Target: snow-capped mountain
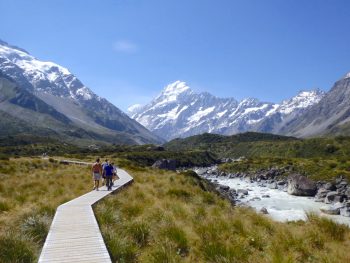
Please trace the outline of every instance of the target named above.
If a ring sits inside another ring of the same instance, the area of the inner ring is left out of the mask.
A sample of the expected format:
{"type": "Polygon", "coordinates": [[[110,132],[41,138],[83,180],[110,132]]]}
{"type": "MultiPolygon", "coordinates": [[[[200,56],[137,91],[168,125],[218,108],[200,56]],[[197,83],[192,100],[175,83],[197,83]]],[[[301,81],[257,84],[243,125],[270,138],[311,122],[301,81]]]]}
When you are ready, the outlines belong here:
{"type": "Polygon", "coordinates": [[[326,94],[320,102],[311,107],[300,116],[300,118],[296,118],[289,122],[284,126],[282,131],[286,134],[292,134],[296,136],[303,137],[317,136],[326,134],[333,135],[349,135],[350,131],[350,71],[344,77],[337,81],[331,89],[326,94]]]}
{"type": "Polygon", "coordinates": [[[302,91],[296,96],[279,104],[267,102],[262,102],[254,98],[248,98],[239,102],[232,98],[218,98],[208,93],[196,93],[189,88],[185,82],[177,81],[165,87],[161,94],[148,104],[143,106],[138,105],[129,107],[129,115],[156,134],[168,140],[180,137],[185,137],[206,132],[228,135],[248,131],[258,131],[279,133],[280,130],[287,121],[300,115],[308,108],[321,100],[324,95],[322,91],[318,90],[310,91],[302,91]]]}
{"type": "MultiPolygon", "coordinates": [[[[60,125],[60,134],[74,134],[79,137],[79,132],[83,131],[87,135],[86,140],[91,139],[121,143],[144,143],[159,142],[162,140],[157,137],[105,99],[97,95],[87,87],[73,74],[66,68],[52,62],[41,61],[22,49],[8,44],[0,39],[0,69],[1,77],[6,79],[6,89],[22,94],[26,94],[26,99],[31,100],[40,101],[40,105],[44,105],[53,109],[49,111],[45,111],[45,116],[41,116],[44,112],[39,112],[13,103],[13,100],[5,100],[0,103],[0,110],[13,117],[29,123],[33,123],[54,130],[60,125]],[[63,126],[55,120],[51,120],[52,116],[50,114],[53,110],[67,117],[70,123],[63,126]],[[36,122],[36,120],[45,118],[45,123],[36,122]]],[[[5,90],[4,86],[0,93],[0,97],[5,90]]]]}

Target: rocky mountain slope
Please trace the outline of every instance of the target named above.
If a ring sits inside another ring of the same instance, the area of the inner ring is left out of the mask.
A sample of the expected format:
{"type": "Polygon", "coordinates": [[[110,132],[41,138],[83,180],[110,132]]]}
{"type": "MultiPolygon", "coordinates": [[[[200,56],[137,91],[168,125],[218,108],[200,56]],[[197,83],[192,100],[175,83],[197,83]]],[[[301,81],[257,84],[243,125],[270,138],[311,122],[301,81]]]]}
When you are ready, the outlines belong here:
{"type": "MultiPolygon", "coordinates": [[[[95,94],[67,69],[52,62],[45,62],[37,59],[24,50],[6,43],[0,40],[0,114],[1,118],[14,119],[18,122],[37,130],[44,131],[44,134],[54,134],[60,138],[86,144],[91,144],[91,140],[117,143],[138,144],[163,142],[160,138],[156,136],[105,99],[95,94]]],[[[8,133],[5,126],[2,134],[8,133]]],[[[12,127],[11,132],[16,131],[16,127],[12,127]]]]}
{"type": "Polygon", "coordinates": [[[178,81],[166,86],[159,96],[146,105],[142,106],[138,105],[129,107],[129,115],[156,134],[168,140],[180,137],[186,137],[207,132],[229,135],[247,131],[256,131],[276,133],[281,133],[284,126],[292,120],[297,118],[313,105],[319,102],[324,96],[324,92],[319,90],[307,91],[302,91],[294,97],[279,104],[267,102],[262,102],[254,98],[248,98],[241,101],[237,101],[233,98],[218,98],[208,93],[197,93],[191,90],[184,82],[178,81]]]}
{"type": "Polygon", "coordinates": [[[282,131],[286,134],[292,134],[297,136],[304,137],[327,134],[336,135],[350,135],[350,72],[342,78],[334,84],[332,88],[324,97],[320,102],[314,105],[299,118],[293,120],[283,127],[282,131]]]}

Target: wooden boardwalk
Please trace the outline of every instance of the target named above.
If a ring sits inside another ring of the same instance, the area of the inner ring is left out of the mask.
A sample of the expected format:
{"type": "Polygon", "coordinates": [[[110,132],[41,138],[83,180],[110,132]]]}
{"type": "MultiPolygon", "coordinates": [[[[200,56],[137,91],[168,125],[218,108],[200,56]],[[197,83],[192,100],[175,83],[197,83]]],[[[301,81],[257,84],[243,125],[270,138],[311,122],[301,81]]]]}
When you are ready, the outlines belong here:
{"type": "MultiPolygon", "coordinates": [[[[53,220],[39,259],[39,263],[50,262],[54,263],[59,262],[65,263],[72,262],[89,262],[93,263],[102,262],[111,262],[111,260],[103,239],[97,222],[93,212],[92,205],[104,197],[113,192],[132,182],[133,178],[128,173],[119,168],[117,172],[120,179],[115,181],[112,191],[107,191],[106,187],[101,187],[99,191],[92,191],[88,193],[59,206],[53,220]]],[[[89,163],[77,162],[77,164],[91,165],[89,163]]],[[[73,161],[64,161],[70,163],[76,163],[73,161]]]]}

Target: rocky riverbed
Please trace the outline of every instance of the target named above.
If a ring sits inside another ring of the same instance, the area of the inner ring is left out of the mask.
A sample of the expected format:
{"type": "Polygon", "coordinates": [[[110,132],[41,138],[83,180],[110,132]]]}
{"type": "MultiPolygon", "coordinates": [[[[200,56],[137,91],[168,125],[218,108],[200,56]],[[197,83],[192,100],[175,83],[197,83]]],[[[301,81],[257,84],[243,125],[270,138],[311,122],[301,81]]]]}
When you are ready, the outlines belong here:
{"type": "Polygon", "coordinates": [[[194,169],[198,175],[216,184],[216,189],[222,194],[238,205],[248,205],[263,213],[268,214],[277,221],[302,220],[307,220],[306,212],[313,212],[327,216],[340,223],[344,223],[350,226],[350,188],[346,180],[341,177],[337,178],[334,182],[314,182],[299,174],[295,174],[288,177],[283,176],[284,172],[277,169],[272,169],[253,174],[240,173],[232,174],[227,174],[218,170],[217,166],[213,166],[208,168],[198,168],[194,169]]]}

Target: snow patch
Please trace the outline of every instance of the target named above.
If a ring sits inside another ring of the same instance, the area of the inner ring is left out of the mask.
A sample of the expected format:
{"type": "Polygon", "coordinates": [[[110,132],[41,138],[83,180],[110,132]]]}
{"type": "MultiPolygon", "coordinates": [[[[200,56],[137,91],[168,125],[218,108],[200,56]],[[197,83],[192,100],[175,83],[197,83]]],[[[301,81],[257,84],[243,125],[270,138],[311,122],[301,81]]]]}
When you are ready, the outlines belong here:
{"type": "Polygon", "coordinates": [[[224,115],[225,115],[225,113],[229,110],[225,110],[216,114],[217,117],[220,118],[224,115]]]}
{"type": "Polygon", "coordinates": [[[212,112],[215,108],[215,106],[211,107],[210,107],[204,110],[200,110],[196,113],[190,117],[188,119],[189,122],[194,122],[198,121],[203,117],[207,115],[212,112]]]}

